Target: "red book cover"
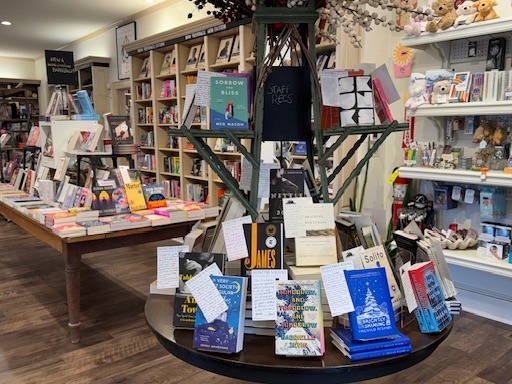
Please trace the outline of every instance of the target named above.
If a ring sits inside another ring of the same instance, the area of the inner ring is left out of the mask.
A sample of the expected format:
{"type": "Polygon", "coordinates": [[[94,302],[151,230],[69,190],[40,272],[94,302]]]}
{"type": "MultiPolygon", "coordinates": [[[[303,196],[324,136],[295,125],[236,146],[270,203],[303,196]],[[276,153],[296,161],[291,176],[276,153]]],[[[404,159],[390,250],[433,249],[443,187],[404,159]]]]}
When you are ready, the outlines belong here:
{"type": "Polygon", "coordinates": [[[384,125],[389,125],[394,119],[385,96],[384,90],[381,85],[379,79],[375,78],[373,80],[375,110],[379,119],[380,123],[384,125]]]}

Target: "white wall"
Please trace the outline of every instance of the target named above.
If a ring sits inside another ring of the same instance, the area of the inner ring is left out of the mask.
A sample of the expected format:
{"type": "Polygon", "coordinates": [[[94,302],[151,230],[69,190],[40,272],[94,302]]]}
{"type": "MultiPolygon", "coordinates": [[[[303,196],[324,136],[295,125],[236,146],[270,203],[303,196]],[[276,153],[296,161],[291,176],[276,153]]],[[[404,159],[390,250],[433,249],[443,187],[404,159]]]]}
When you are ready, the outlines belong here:
{"type": "Polygon", "coordinates": [[[21,59],[0,58],[0,78],[26,79],[40,79],[36,75],[34,61],[29,59],[21,59]]]}

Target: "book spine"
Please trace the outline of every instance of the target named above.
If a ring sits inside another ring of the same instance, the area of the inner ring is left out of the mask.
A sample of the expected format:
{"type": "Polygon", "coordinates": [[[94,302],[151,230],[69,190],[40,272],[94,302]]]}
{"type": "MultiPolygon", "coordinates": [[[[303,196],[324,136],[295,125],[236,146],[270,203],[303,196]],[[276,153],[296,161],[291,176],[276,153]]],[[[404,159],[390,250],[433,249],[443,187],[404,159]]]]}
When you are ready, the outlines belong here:
{"type": "Polygon", "coordinates": [[[394,348],[389,348],[377,350],[358,353],[350,353],[350,359],[353,361],[358,361],[368,359],[392,356],[409,353],[412,352],[412,346],[404,346],[400,347],[394,348]]]}

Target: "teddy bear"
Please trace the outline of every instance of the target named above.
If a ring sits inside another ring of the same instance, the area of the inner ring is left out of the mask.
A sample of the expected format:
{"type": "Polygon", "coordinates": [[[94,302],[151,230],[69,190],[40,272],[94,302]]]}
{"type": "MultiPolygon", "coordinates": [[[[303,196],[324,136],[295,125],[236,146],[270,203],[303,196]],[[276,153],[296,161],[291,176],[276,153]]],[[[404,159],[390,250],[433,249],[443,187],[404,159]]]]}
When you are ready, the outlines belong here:
{"type": "Polygon", "coordinates": [[[493,8],[499,4],[496,0],[479,0],[472,3],[474,8],[475,7],[477,11],[476,18],[475,16],[474,22],[486,21],[500,18],[500,17],[493,8]]]}
{"type": "Polygon", "coordinates": [[[434,13],[434,19],[427,24],[426,29],[429,32],[436,32],[440,29],[444,30],[452,26],[456,20],[457,16],[454,5],[454,0],[437,0],[432,3],[432,9],[434,13]]]}
{"type": "Polygon", "coordinates": [[[451,80],[443,79],[438,79],[433,85],[433,89],[431,97],[431,104],[440,104],[448,102],[448,95],[450,91],[451,85],[451,80]]]}
{"type": "Polygon", "coordinates": [[[456,11],[457,17],[455,21],[453,26],[456,27],[460,25],[467,25],[473,22],[475,18],[477,10],[473,5],[473,0],[466,0],[458,7],[456,11]]]}
{"type": "Polygon", "coordinates": [[[493,137],[494,131],[492,127],[489,123],[488,123],[483,122],[479,127],[478,126],[474,132],[473,139],[473,143],[479,143],[484,140],[485,142],[490,143],[493,137]]]}
{"type": "Polygon", "coordinates": [[[411,82],[409,88],[409,93],[410,97],[405,104],[407,118],[417,109],[417,107],[423,104],[428,103],[428,98],[426,92],[426,79],[423,77],[416,77],[415,79],[411,79],[411,82]]]}
{"type": "Polygon", "coordinates": [[[409,24],[405,25],[404,28],[405,33],[409,36],[415,36],[419,35],[426,30],[426,27],[427,21],[425,17],[423,20],[420,20],[417,15],[416,17],[410,17],[409,22],[409,24]]]}
{"type": "Polygon", "coordinates": [[[503,132],[501,127],[499,126],[497,126],[494,131],[492,141],[494,145],[499,145],[502,143],[503,137],[503,132]]]}
{"type": "Polygon", "coordinates": [[[396,22],[398,26],[402,26],[405,27],[409,22],[409,21],[411,14],[406,9],[410,6],[411,6],[415,9],[417,6],[417,0],[399,0],[401,10],[403,11],[401,13],[397,15],[396,22]]]}

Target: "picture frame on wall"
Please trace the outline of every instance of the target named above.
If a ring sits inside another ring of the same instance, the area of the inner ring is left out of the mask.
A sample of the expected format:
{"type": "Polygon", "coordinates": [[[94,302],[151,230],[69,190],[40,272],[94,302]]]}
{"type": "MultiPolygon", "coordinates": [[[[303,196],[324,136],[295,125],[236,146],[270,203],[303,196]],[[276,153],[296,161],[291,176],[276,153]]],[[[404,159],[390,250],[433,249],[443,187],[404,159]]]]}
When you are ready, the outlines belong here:
{"type": "Polygon", "coordinates": [[[120,80],[129,79],[131,74],[131,70],[129,56],[127,52],[123,47],[126,44],[132,42],[136,40],[136,22],[134,21],[127,24],[116,28],[116,46],[117,56],[118,78],[120,80]]]}

